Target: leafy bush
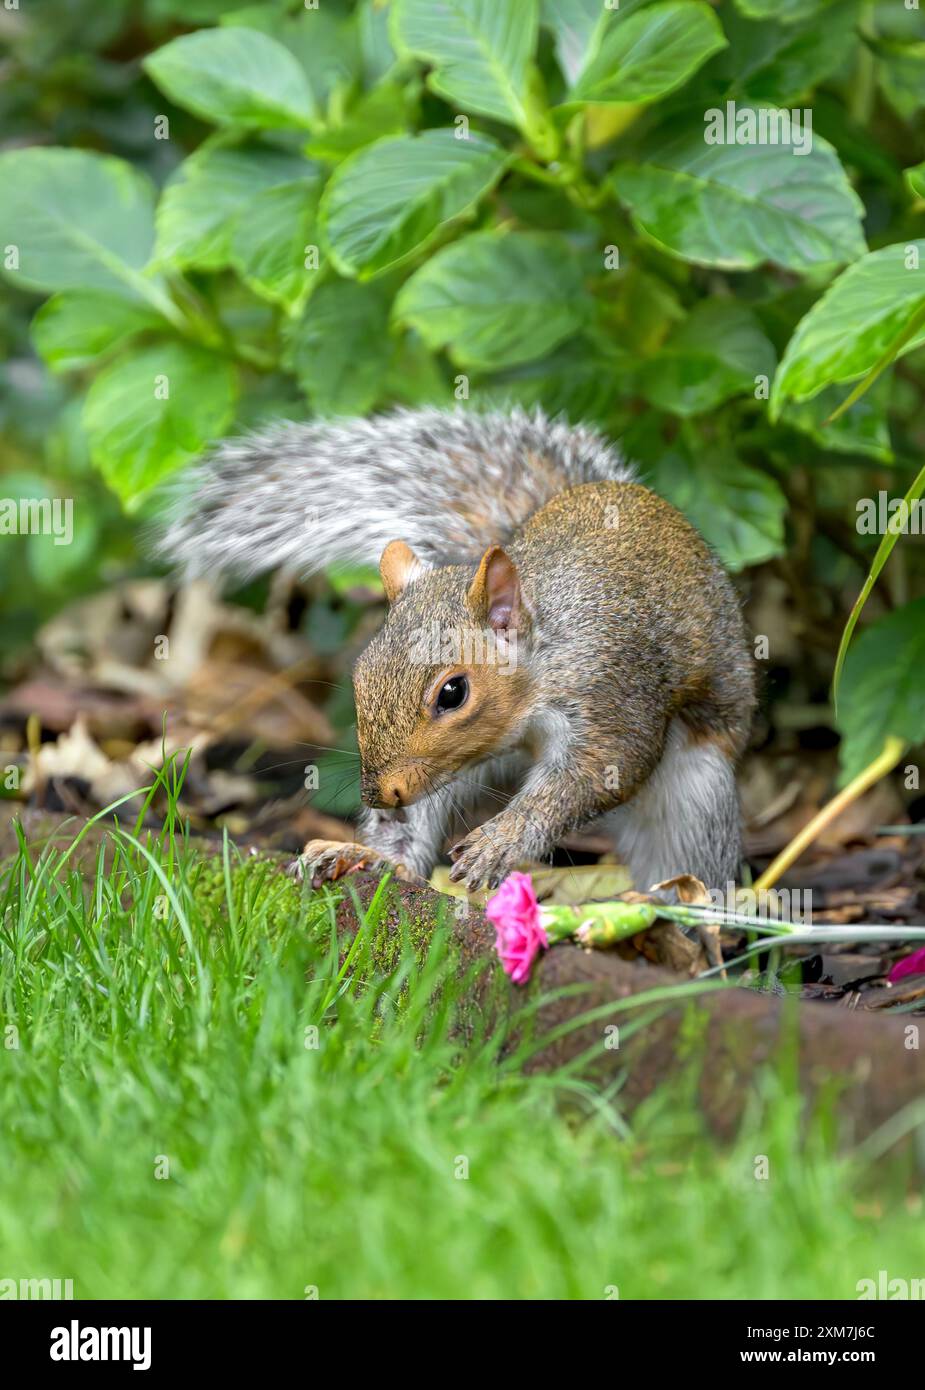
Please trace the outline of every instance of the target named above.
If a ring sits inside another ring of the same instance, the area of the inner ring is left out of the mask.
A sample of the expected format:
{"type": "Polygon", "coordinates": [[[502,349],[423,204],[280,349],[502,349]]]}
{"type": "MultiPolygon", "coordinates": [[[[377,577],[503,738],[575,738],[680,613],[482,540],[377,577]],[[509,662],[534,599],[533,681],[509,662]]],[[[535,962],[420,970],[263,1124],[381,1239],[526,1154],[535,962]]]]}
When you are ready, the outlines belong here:
{"type": "MultiPolygon", "coordinates": [[[[15,346],[21,295],[49,295],[31,321],[31,342],[52,375],[34,389],[60,394],[49,435],[60,442],[45,467],[89,490],[82,545],[55,556],[54,585],[126,541],[111,495],[131,514],[144,513],[159,486],[219,435],[276,416],[365,412],[392,404],[534,402],[620,435],[652,485],[684,509],[734,570],[787,555],[787,508],[834,515],[846,544],[824,526],[800,560],[812,576],[857,588],[874,541],[855,534],[854,502],[881,480],[898,497],[910,486],[923,440],[921,351],[925,336],[924,147],[925,25],[916,5],[897,0],[622,0],[403,0],[231,6],[209,0],[67,5],[50,1],[8,18],[13,66],[3,99],[7,128],[23,143],[0,156],[4,269],[13,294],[6,333],[15,346]],[[783,110],[802,113],[784,144],[768,135],[783,110]]],[[[849,654],[845,708],[849,771],[892,733],[914,738],[925,711],[914,688],[881,700],[869,675],[908,651],[922,618],[910,605],[849,654]]],[[[21,387],[6,381],[7,430],[22,449],[21,387]]]]}

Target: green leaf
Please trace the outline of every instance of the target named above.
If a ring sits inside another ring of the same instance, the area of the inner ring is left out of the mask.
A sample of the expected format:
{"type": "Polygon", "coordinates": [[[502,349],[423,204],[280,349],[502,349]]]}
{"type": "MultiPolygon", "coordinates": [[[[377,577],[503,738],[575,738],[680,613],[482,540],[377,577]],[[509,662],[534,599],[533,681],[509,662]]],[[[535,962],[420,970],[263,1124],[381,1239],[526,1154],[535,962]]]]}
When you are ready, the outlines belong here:
{"type": "Polygon", "coordinates": [[[904,171],[904,175],[908,188],[915,197],[921,200],[925,200],[925,160],[923,162],[904,171]]]}
{"type": "Polygon", "coordinates": [[[392,354],[392,342],[389,335],[389,301],[379,288],[338,280],[322,284],[313,296],[302,319],[291,325],[287,337],[286,366],[294,372],[315,413],[326,416],[365,414],[381,397],[392,354]]]}
{"type": "Polygon", "coordinates": [[[284,46],[295,58],[303,70],[315,103],[319,108],[325,105],[336,91],[348,88],[358,74],[360,54],[354,27],[350,22],[327,12],[325,6],[288,16],[264,3],[233,10],[221,16],[221,26],[250,28],[258,31],[284,46]]]}
{"type": "Polygon", "coordinates": [[[596,52],[579,75],[566,100],[567,105],[584,102],[605,103],[634,103],[651,101],[681,86],[709,57],[727,45],[722,28],[713,11],[699,0],[678,0],[651,6],[608,27],[603,34],[596,52]]]}
{"type": "Polygon", "coordinates": [[[335,94],[349,88],[360,76],[361,58],[357,32],[353,22],[331,14],[323,2],[318,9],[304,9],[284,26],[280,39],[299,62],[320,105],[328,106],[335,94]]]}
{"type": "Polygon", "coordinates": [[[92,460],[128,509],[133,511],[152,487],[201,452],[205,445],[223,432],[232,418],[238,383],[232,362],[197,346],[164,340],[107,366],[91,385],[83,409],[83,424],[88,436],[92,460]]]}
{"type": "Polygon", "coordinates": [[[726,567],[733,572],[762,562],[784,552],[784,520],[787,502],[777,483],[767,474],[743,463],[724,448],[691,450],[678,446],[667,450],[650,465],[646,465],[646,481],[685,514],[717,552],[726,567]]]}
{"type": "Polygon", "coordinates": [[[925,730],[925,682],[921,679],[925,665],[925,598],[919,598],[876,622],[864,631],[848,653],[842,679],[837,722],[843,737],[840,753],[843,782],[855,776],[877,756],[888,736],[897,737],[910,744],[921,744],[925,730]]]}
{"type": "Polygon", "coordinates": [[[501,175],[509,156],[490,138],[472,132],[466,140],[457,139],[452,129],[433,129],[416,136],[389,137],[357,152],[335,171],[325,191],[320,210],[320,224],[334,264],[342,275],[367,277],[379,272],[430,242],[444,223],[470,210],[501,175]]]}
{"type": "Polygon", "coordinates": [[[280,303],[292,313],[310,293],[319,272],[306,266],[307,249],[314,244],[318,203],[321,191],[321,182],[301,181],[266,189],[247,203],[236,220],[231,239],[230,257],[232,264],[247,284],[258,294],[271,301],[280,303]]]}
{"type": "Polygon", "coordinates": [[[453,408],[456,403],[453,387],[448,383],[447,375],[437,357],[430,352],[417,333],[408,332],[393,341],[393,351],[383,391],[383,397],[391,404],[415,408],[425,405],[453,408]]]}
{"type": "Polygon", "coordinates": [[[43,304],[33,318],[30,331],[37,352],[53,371],[62,372],[81,368],[125,343],[141,332],[165,327],[165,320],[141,302],[119,298],[103,292],[74,290],[55,295],[43,304]]]}
{"type": "MultiPolygon", "coordinates": [[[[868,254],[842,273],[799,323],[785,351],[771,394],[770,414],[776,420],[786,399],[807,400],[832,383],[849,381],[871,371],[891,350],[893,345],[905,334],[925,305],[925,240],[888,246],[868,254]]],[[[899,356],[925,342],[925,324],[902,345],[899,356]]]]}
{"type": "Polygon", "coordinates": [[[645,270],[638,262],[619,272],[619,278],[616,282],[617,292],[608,308],[608,321],[612,326],[612,333],[617,342],[640,360],[644,360],[659,350],[670,333],[684,320],[685,312],[675,291],[662,277],[645,270]]]}
{"type": "Polygon", "coordinates": [[[11,564],[10,589],[15,582],[21,585],[23,557],[33,582],[41,589],[51,593],[72,575],[92,570],[94,563],[94,549],[99,531],[99,511],[84,500],[61,495],[62,491],[45,477],[18,471],[4,473],[2,487],[4,507],[0,502],[0,566],[0,574],[7,580],[6,565],[11,564]],[[41,503],[52,502],[48,529],[18,532],[18,518],[10,531],[9,503],[33,502],[41,503]],[[19,544],[12,538],[22,536],[19,544]]]}
{"type": "Polygon", "coordinates": [[[389,35],[389,18],[387,10],[376,0],[360,0],[357,15],[358,33],[362,62],[367,83],[377,83],[394,69],[397,60],[389,35]]]}
{"type": "Polygon", "coordinates": [[[597,52],[602,38],[613,16],[598,0],[543,0],[541,18],[544,25],[553,32],[557,60],[563,75],[570,87],[597,52]]]}
{"type": "Polygon", "coordinates": [[[832,4],[834,0],[735,0],[737,7],[746,17],[754,19],[772,19],[785,24],[799,22],[818,15],[832,4]]]}
{"type": "Polygon", "coordinates": [[[811,400],[787,404],[781,419],[811,437],[822,449],[839,453],[860,454],[890,465],[894,459],[890,438],[887,410],[889,395],[889,380],[881,377],[882,385],[833,421],[829,417],[841,401],[843,393],[837,386],[825,389],[811,400]]]}
{"type": "Polygon", "coordinates": [[[885,370],[889,367],[918,340],[925,327],[925,304],[922,304],[887,347],[883,353],[862,379],[832,413],[831,419],[837,419],[854,406],[857,401],[869,391],[885,370]]]}
{"type": "Polygon", "coordinates": [[[612,177],[617,198],[628,207],[635,225],[656,244],[682,260],[729,269],[749,269],[769,261],[798,272],[853,259],[866,251],[861,224],[864,209],[830,144],[814,133],[810,153],[796,155],[794,147],[781,144],[708,144],[705,139],[714,108],[705,113],[704,123],[658,146],[638,162],[618,165],[612,177]]]}
{"type": "Polygon", "coordinates": [[[774,349],[753,314],[743,306],[731,300],[705,300],[700,302],[657,354],[644,364],[639,374],[641,393],[652,403],[675,414],[687,416],[710,410],[735,395],[754,394],[757,376],[764,376],[770,382],[776,363],[774,349]]]}
{"type": "Polygon", "coordinates": [[[239,146],[206,145],[185,160],[165,187],[156,214],[157,232],[156,261],[180,267],[194,266],[204,270],[220,269],[230,263],[232,239],[238,214],[263,190],[302,181],[309,185],[320,177],[317,167],[300,157],[256,142],[239,146]]]}
{"type": "Polygon", "coordinates": [[[100,523],[94,509],[78,502],[73,507],[72,534],[67,544],[56,544],[53,536],[31,535],[27,543],[27,563],[31,576],[40,588],[51,591],[75,577],[79,577],[89,569],[94,571],[98,562],[96,555],[100,541],[100,523]]]}
{"type": "Polygon", "coordinates": [[[749,21],[733,10],[723,15],[729,47],[711,66],[710,71],[724,82],[726,95],[739,99],[745,97],[756,103],[790,106],[843,65],[859,44],[856,22],[863,0],[841,0],[838,23],[834,25],[812,19],[801,24],[749,21]]]}
{"type": "Polygon", "coordinates": [[[436,93],[463,111],[481,114],[524,128],[527,123],[529,68],[536,45],[538,25],[537,0],[394,0],[391,21],[392,42],[399,53],[409,54],[434,65],[427,82],[436,93]]]}
{"type": "Polygon", "coordinates": [[[149,260],[154,237],[154,193],[151,183],[122,160],[79,150],[32,148],[8,151],[0,155],[0,182],[4,190],[4,204],[0,217],[0,243],[19,248],[19,269],[6,269],[7,277],[20,287],[44,291],[64,289],[102,290],[137,298],[147,289],[140,273],[149,260]]]}
{"type": "Polygon", "coordinates": [[[442,249],[404,285],[396,300],[394,317],[415,327],[430,348],[449,347],[453,361],[464,367],[501,368],[540,358],[580,329],[590,316],[590,306],[583,287],[580,264],[565,239],[550,233],[502,233],[491,231],[472,234],[442,249]]]}
{"type": "Polygon", "coordinates": [[[395,82],[384,81],[371,91],[362,95],[351,108],[341,124],[327,127],[313,135],[304,148],[306,153],[313,158],[338,163],[349,155],[381,138],[406,132],[416,121],[416,107],[419,87],[415,84],[401,85],[395,82]]]}
{"type": "Polygon", "coordinates": [[[597,343],[578,335],[549,356],[498,374],[478,383],[477,392],[480,405],[490,402],[496,409],[506,409],[513,401],[529,408],[538,406],[552,416],[564,413],[570,420],[605,425],[612,414],[615,399],[632,379],[633,355],[609,348],[606,355],[597,343]]]}
{"type": "Polygon", "coordinates": [[[570,87],[596,55],[610,26],[625,19],[631,12],[648,4],[651,0],[622,0],[617,8],[610,9],[600,0],[541,0],[541,24],[552,32],[557,60],[561,71],[570,87]]]}
{"type": "Polygon", "coordinates": [[[143,60],[143,67],[161,90],[180,106],[215,124],[265,128],[302,128],[311,125],[316,115],[315,103],[303,69],[286,47],[261,32],[241,27],[201,30],[172,40],[143,60]]]}
{"type": "Polygon", "coordinates": [[[189,25],[219,23],[227,6],[227,0],[147,0],[145,11],[156,24],[172,20],[189,25]]]}
{"type": "Polygon", "coordinates": [[[909,121],[925,106],[925,42],[909,43],[882,41],[875,44],[878,60],[877,70],[881,87],[888,101],[902,118],[909,121]]]}

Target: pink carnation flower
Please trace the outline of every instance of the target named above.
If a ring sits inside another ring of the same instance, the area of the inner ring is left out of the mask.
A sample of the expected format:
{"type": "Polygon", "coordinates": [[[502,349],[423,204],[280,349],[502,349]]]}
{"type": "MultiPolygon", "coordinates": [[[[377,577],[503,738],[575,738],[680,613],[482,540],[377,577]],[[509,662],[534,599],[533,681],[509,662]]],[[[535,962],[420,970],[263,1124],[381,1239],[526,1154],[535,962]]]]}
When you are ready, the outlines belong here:
{"type": "Polygon", "coordinates": [[[518,872],[509,875],[486,904],[486,916],[496,927],[495,948],[505,971],[514,983],[522,984],[528,979],[533,962],[540,950],[548,947],[549,939],[540,919],[540,911],[530,875],[518,872]]]}
{"type": "Polygon", "coordinates": [[[925,974],[925,946],[895,963],[888,975],[888,980],[892,984],[909,975],[925,974]]]}

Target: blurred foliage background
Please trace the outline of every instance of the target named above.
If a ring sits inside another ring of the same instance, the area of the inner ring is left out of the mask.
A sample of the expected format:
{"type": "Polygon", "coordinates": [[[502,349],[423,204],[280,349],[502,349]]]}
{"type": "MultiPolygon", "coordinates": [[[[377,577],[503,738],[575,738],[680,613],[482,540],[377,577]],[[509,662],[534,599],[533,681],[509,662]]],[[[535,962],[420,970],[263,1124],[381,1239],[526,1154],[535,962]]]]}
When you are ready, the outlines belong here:
{"type": "MultiPolygon", "coordinates": [[[[842,625],[884,538],[858,529],[858,500],[915,489],[925,438],[925,264],[925,18],[912,0],[625,0],[613,11],[599,0],[320,0],[320,4],[184,0],[31,0],[0,11],[1,253],[0,495],[74,497],[74,543],[57,547],[48,536],[3,537],[0,549],[3,668],[9,680],[27,668],[36,629],[67,601],[153,569],[139,541],[162,484],[219,436],[273,419],[363,413],[395,405],[535,403],[620,437],[646,479],[688,513],[741,579],[754,632],[767,635],[767,699],[825,708],[842,625]],[[812,147],[706,142],[707,115],[730,102],[745,121],[773,108],[811,112],[812,147]],[[829,420],[857,382],[866,386],[854,405],[829,420]]],[[[921,540],[902,536],[875,590],[849,658],[838,723],[846,772],[874,756],[888,733],[916,743],[925,724],[918,678],[925,652],[921,540]]],[[[363,611],[334,595],[304,617],[320,645],[345,643],[363,611]]]]}

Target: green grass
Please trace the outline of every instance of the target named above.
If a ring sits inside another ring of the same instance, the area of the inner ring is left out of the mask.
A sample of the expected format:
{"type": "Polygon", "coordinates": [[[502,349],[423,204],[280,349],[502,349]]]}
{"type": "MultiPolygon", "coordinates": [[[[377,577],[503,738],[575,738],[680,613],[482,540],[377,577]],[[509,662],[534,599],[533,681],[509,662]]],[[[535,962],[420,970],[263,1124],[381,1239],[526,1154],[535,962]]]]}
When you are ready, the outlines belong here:
{"type": "Polygon", "coordinates": [[[628,1124],[618,1100],[560,1076],[524,1076],[516,1061],[500,1061],[498,1035],[458,1044],[452,1030],[467,995],[439,929],[421,962],[407,941],[392,970],[377,968],[381,902],[371,908],[352,955],[340,968],[331,899],[298,887],[267,863],[203,858],[185,845],[173,817],[157,841],[118,834],[107,860],[81,878],[68,859],[22,851],[0,890],[0,1044],[18,1029],[18,1047],[0,1046],[0,1278],[73,1278],[77,1297],[303,1298],[312,1285],[322,1298],[603,1298],[616,1285],[622,1297],[853,1297],[855,1283],[885,1267],[893,1278],[925,1275],[925,1234],[904,1197],[911,1175],[901,1164],[868,1168],[832,1156],[819,1123],[800,1141],[803,1108],[786,1064],[763,1076],[737,1142],[723,1150],[700,1129],[695,1053],[628,1124]],[[753,1177],[758,1154],[770,1158],[769,1180],[753,1177]],[[169,1159],[169,1178],[156,1177],[161,1155],[169,1159]]]}

